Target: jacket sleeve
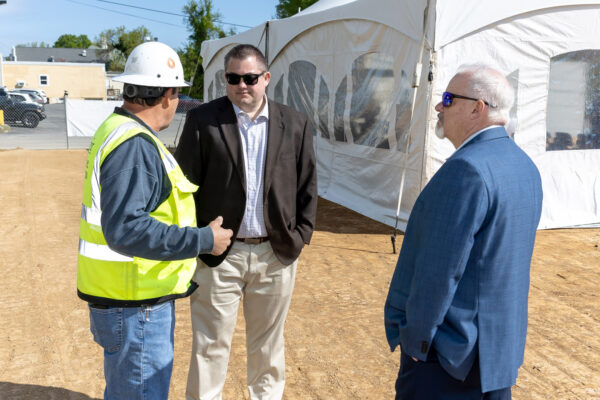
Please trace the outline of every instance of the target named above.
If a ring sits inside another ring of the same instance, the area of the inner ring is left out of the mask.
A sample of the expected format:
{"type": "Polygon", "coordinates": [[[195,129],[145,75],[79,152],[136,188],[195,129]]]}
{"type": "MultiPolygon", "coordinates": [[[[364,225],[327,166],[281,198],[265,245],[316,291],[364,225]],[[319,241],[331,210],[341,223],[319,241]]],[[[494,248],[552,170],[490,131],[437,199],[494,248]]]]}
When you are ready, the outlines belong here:
{"type": "Polygon", "coordinates": [[[213,236],[209,227],[202,228],[186,227],[182,228],[175,225],[168,225],[153,218],[148,215],[169,197],[172,188],[166,176],[160,157],[154,145],[139,134],[118,146],[103,162],[100,175],[101,193],[102,221],[103,232],[108,245],[115,251],[128,256],[135,256],[155,260],[176,260],[196,257],[200,253],[212,252],[213,236]]]}
{"type": "Polygon", "coordinates": [[[316,163],[316,159],[313,146],[313,133],[308,120],[304,119],[304,124],[301,144],[297,164],[297,181],[296,210],[296,228],[305,243],[309,244],[314,230],[318,197],[318,193],[316,163]]]}
{"type": "Polygon", "coordinates": [[[475,237],[485,220],[489,204],[489,195],[486,185],[478,171],[470,164],[462,160],[449,160],[442,167],[426,187],[414,207],[406,233],[403,246],[391,284],[386,307],[386,328],[392,349],[398,344],[410,355],[424,361],[432,342],[451,304],[459,282],[465,270],[473,245],[475,237]],[[412,276],[404,272],[402,263],[407,261],[413,264],[406,269],[412,271],[412,276]],[[402,259],[405,251],[412,252],[412,256],[402,259]],[[404,291],[395,289],[400,287],[409,288],[404,291]]]}

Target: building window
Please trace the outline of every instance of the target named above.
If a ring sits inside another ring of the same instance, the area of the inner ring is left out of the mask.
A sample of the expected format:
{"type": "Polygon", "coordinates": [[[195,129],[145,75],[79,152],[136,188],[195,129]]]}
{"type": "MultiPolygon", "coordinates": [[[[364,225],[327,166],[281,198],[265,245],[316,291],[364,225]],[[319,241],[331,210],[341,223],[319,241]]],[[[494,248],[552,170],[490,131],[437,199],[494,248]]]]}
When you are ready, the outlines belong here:
{"type": "Polygon", "coordinates": [[[39,75],[39,85],[42,86],[47,86],[48,84],[48,76],[46,75],[39,75]]]}
{"type": "Polygon", "coordinates": [[[600,51],[593,49],[570,52],[551,58],[547,114],[546,151],[570,150],[600,149],[600,51]]]}

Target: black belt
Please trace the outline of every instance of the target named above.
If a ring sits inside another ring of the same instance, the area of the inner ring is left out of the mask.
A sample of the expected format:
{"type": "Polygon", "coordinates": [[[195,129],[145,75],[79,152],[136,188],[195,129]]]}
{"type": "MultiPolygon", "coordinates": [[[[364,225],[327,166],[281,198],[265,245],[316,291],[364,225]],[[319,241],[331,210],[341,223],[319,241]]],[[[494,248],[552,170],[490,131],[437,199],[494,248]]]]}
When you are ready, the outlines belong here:
{"type": "Polygon", "coordinates": [[[89,303],[89,305],[91,308],[102,309],[107,309],[110,307],[107,305],[99,304],[95,304],[89,303]]]}
{"type": "Polygon", "coordinates": [[[237,238],[234,240],[247,244],[251,244],[253,245],[262,243],[267,241],[270,239],[267,237],[259,237],[255,238],[237,238]]]}

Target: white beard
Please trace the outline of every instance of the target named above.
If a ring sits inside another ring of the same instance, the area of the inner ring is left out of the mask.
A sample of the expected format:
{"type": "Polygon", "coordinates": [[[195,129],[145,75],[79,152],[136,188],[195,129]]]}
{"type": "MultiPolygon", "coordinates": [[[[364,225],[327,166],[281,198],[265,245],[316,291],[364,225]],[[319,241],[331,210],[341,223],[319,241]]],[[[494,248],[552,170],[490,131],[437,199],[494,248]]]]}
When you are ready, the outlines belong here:
{"type": "Polygon", "coordinates": [[[442,121],[438,120],[438,121],[435,128],[435,132],[436,136],[440,139],[444,139],[445,138],[443,126],[442,121]]]}

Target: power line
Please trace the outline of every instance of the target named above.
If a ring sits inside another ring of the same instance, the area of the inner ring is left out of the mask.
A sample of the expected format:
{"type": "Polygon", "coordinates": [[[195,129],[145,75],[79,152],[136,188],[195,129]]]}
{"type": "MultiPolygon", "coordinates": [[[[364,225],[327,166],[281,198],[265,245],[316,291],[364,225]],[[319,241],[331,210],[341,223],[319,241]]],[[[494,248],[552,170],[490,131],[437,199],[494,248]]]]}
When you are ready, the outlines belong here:
{"type": "Polygon", "coordinates": [[[238,24],[230,23],[223,21],[219,20],[215,20],[215,22],[227,25],[239,27],[248,28],[254,28],[251,26],[242,25],[238,24]]]}
{"type": "Polygon", "coordinates": [[[122,15],[130,16],[136,18],[147,20],[154,22],[181,28],[183,27],[180,25],[173,24],[162,21],[149,18],[142,17],[137,15],[130,14],[97,6],[96,6],[89,4],[83,3],[73,0],[65,0],[72,3],[73,3],[96,8],[115,13],[122,15]]]}
{"type": "MultiPolygon", "coordinates": [[[[159,10],[138,6],[131,5],[107,0],[96,0],[96,1],[127,7],[153,12],[170,15],[184,17],[188,16],[184,14],[175,13],[167,11],[159,10]]],[[[238,27],[251,28],[253,27],[244,25],[225,22],[226,21],[214,20],[216,22],[227,25],[235,26],[238,27]]]]}
{"type": "Polygon", "coordinates": [[[166,11],[158,10],[136,6],[105,0],[96,0],[96,1],[113,4],[121,6],[144,10],[149,11],[165,14],[177,16],[185,17],[185,15],[166,11]]]}

